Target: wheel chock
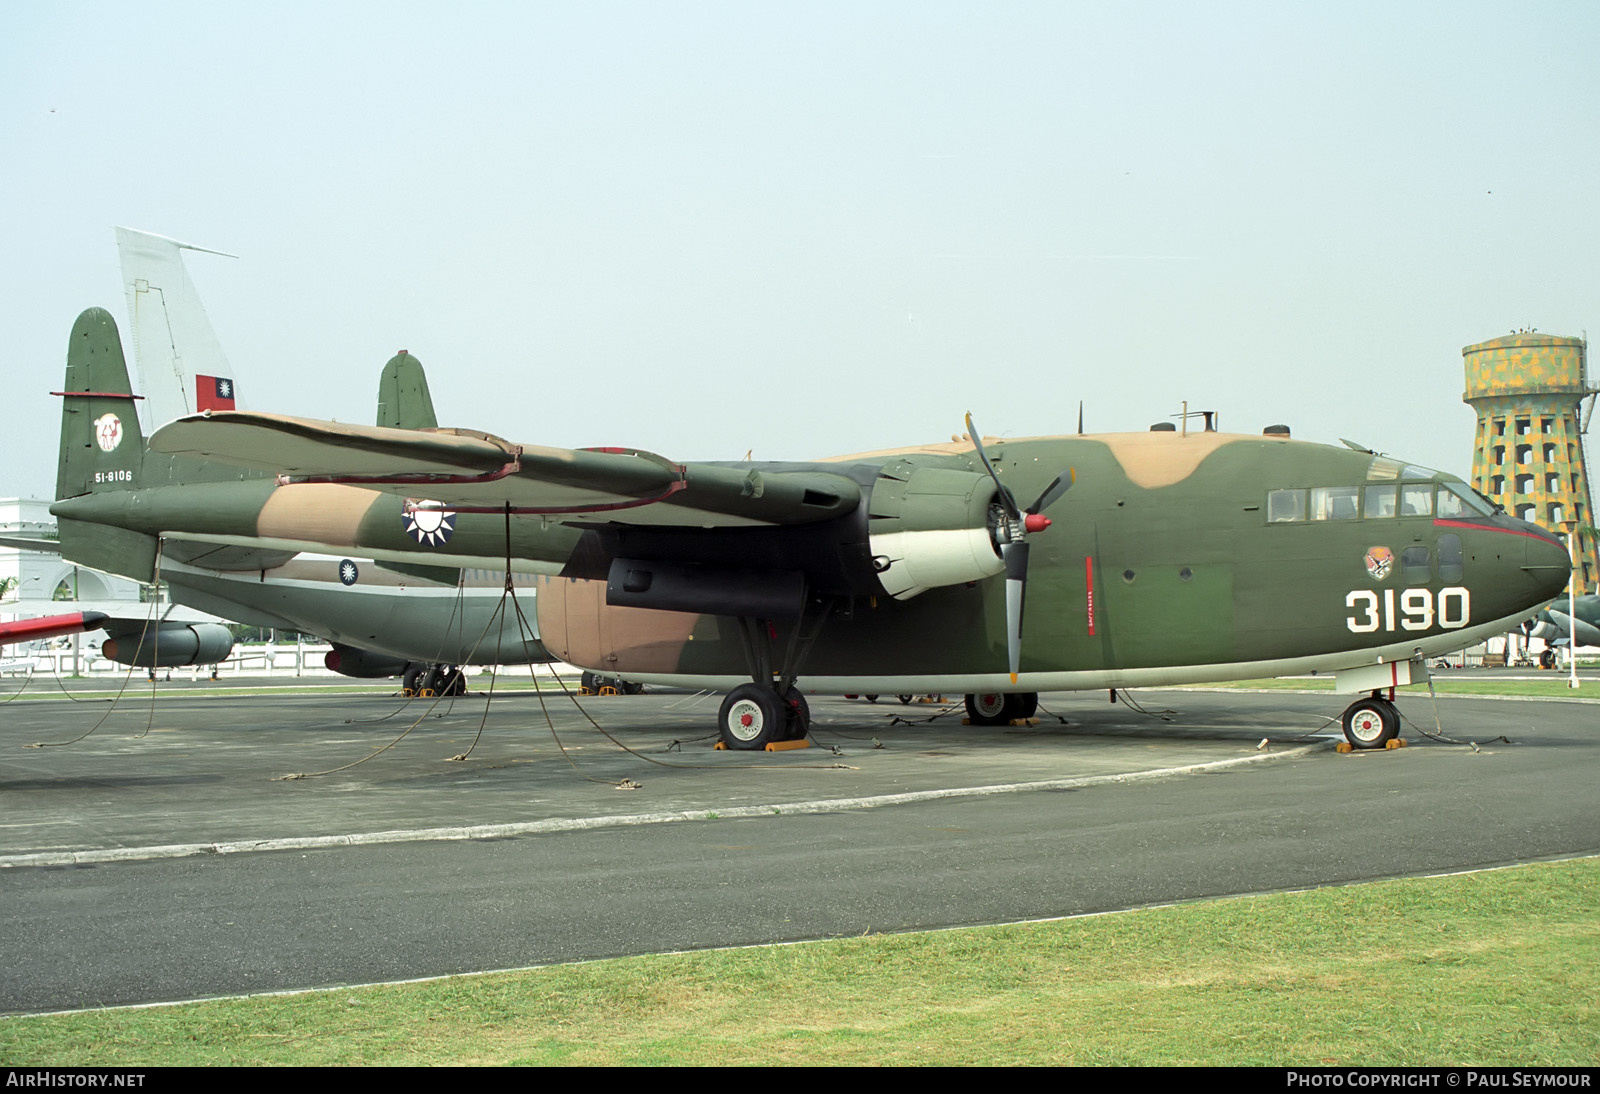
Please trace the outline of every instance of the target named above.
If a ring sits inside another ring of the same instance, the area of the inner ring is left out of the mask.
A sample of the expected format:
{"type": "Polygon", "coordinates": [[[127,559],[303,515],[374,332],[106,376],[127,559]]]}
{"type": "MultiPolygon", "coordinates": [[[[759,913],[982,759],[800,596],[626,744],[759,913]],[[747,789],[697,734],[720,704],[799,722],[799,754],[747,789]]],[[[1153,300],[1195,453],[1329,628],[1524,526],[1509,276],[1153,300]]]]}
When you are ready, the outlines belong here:
{"type": "Polygon", "coordinates": [[[971,717],[963,717],[960,724],[964,726],[968,726],[972,725],[971,717]]]}
{"type": "Polygon", "coordinates": [[[1336,746],[1336,752],[1343,754],[1348,754],[1354,752],[1354,747],[1347,741],[1341,741],[1336,746]]]}
{"type": "Polygon", "coordinates": [[[1395,749],[1407,747],[1408,742],[1404,739],[1396,737],[1390,740],[1385,743],[1385,749],[1395,749]]]}
{"type": "Polygon", "coordinates": [[[1040,719],[1036,717],[1015,718],[1006,724],[1013,727],[1028,727],[1040,724],[1040,719]]]}
{"type": "Polygon", "coordinates": [[[600,688],[598,692],[599,696],[615,696],[620,694],[620,691],[615,687],[607,685],[600,688]]]}
{"type": "MultiPolygon", "coordinates": [[[[809,739],[770,742],[761,749],[768,752],[784,751],[811,747],[809,739]]],[[[713,750],[724,751],[731,751],[724,741],[718,740],[713,746],[713,750]]]]}

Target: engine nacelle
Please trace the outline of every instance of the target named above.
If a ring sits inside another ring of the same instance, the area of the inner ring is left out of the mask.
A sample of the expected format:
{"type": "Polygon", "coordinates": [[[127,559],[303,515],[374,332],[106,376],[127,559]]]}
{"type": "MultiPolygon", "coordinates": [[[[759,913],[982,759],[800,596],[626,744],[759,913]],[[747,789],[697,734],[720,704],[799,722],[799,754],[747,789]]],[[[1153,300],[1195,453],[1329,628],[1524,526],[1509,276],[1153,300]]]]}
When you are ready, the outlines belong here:
{"type": "Polygon", "coordinates": [[[384,678],[404,675],[414,662],[407,659],[338,644],[334,644],[332,649],[325,655],[324,664],[330,670],[353,678],[384,678]]]}
{"type": "Polygon", "coordinates": [[[920,464],[909,459],[886,464],[872,490],[870,501],[870,548],[878,580],[886,593],[897,599],[906,599],[932,588],[980,580],[1000,573],[1004,567],[990,532],[990,508],[997,490],[988,474],[955,467],[920,464]]]}
{"type": "Polygon", "coordinates": [[[227,627],[220,624],[206,623],[188,625],[165,623],[150,631],[129,632],[107,639],[101,646],[101,655],[120,664],[146,668],[165,668],[217,663],[227,658],[233,648],[233,637],[227,627]]]}

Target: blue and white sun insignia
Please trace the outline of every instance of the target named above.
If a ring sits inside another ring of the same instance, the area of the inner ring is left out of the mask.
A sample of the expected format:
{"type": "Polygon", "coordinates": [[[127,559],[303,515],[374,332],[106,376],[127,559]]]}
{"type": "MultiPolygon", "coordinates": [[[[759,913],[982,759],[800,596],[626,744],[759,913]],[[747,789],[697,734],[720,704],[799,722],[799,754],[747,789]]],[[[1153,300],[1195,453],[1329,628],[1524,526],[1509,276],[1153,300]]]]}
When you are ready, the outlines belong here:
{"type": "Polygon", "coordinates": [[[339,564],[338,572],[340,581],[346,586],[352,586],[357,582],[359,575],[358,567],[352,560],[346,559],[339,564]]]}
{"type": "Polygon", "coordinates": [[[403,512],[406,533],[421,545],[435,547],[446,543],[453,535],[457,516],[455,512],[433,507],[439,503],[427,501],[417,501],[403,512]]]}

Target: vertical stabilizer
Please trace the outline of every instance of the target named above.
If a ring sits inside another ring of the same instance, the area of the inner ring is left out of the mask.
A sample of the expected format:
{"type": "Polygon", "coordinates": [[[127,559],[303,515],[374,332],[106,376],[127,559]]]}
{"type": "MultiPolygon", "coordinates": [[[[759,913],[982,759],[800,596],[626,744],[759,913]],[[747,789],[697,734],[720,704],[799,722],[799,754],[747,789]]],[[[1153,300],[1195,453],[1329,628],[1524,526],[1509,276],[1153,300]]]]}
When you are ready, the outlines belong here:
{"type": "MultiPolygon", "coordinates": [[[[94,307],[80,314],[70,334],[65,381],[60,396],[63,402],[57,500],[131,491],[141,484],[144,459],[144,443],[116,323],[108,311],[94,307]]],[[[111,526],[58,516],[58,534],[64,559],[147,582],[153,577],[157,543],[154,537],[111,526]]]]}
{"type": "Polygon", "coordinates": [[[117,326],[109,311],[91,307],[77,318],[70,336],[65,380],[61,395],[63,400],[60,455],[56,495],[58,499],[110,489],[128,489],[137,484],[144,453],[143,439],[117,326]]]}
{"type": "Polygon", "coordinates": [[[402,350],[386,364],[380,378],[378,401],[377,425],[396,428],[417,429],[437,428],[437,421],[425,373],[419,359],[402,350]]]}
{"type": "Polygon", "coordinates": [[[119,227],[116,232],[135,359],[145,400],[141,411],[148,432],[171,420],[207,409],[242,409],[235,400],[233,374],[183,264],[181,250],[223,254],[150,233],[119,227]]]}

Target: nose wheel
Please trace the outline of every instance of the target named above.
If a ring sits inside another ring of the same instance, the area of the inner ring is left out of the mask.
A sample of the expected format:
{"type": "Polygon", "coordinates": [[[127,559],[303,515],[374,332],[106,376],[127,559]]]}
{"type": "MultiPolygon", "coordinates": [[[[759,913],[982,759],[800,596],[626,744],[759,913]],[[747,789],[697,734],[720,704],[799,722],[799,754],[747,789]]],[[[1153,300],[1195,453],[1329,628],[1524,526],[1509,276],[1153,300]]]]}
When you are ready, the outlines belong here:
{"type": "Polygon", "coordinates": [[[1351,704],[1345,711],[1342,717],[1343,732],[1350,745],[1356,749],[1379,749],[1398,736],[1400,721],[1398,711],[1390,701],[1375,694],[1351,704]]]}

